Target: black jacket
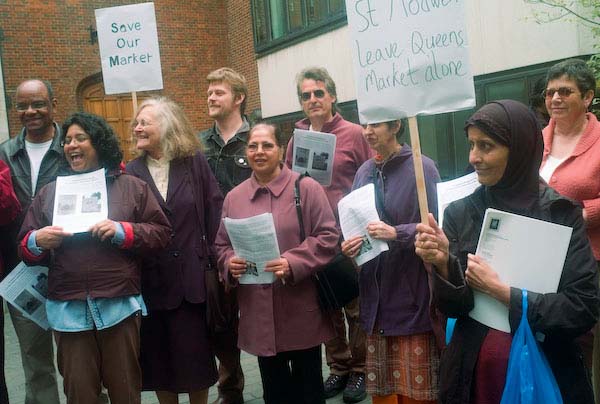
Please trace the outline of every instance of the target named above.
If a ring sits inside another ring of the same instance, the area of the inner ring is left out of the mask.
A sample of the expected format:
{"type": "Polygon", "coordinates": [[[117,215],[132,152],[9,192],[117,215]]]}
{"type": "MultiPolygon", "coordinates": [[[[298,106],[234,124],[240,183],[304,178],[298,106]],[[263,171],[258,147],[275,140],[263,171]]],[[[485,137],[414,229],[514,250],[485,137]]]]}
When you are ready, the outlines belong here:
{"type": "Polygon", "coordinates": [[[61,138],[61,128],[54,122],[55,133],[52,143],[41,163],[37,181],[36,191],[32,193],[30,161],[26,149],[24,128],[19,135],[0,144],[0,158],[9,166],[15,193],[22,207],[22,213],[11,223],[0,228],[0,243],[5,261],[7,273],[19,262],[17,250],[18,241],[17,236],[27,210],[35,195],[47,184],[55,180],[57,175],[68,167],[63,155],[63,149],[60,144],[61,138]]]}
{"type": "Polygon", "coordinates": [[[250,177],[252,171],[249,165],[245,154],[250,126],[246,118],[244,116],[242,128],[241,126],[236,134],[225,145],[217,130],[216,124],[211,128],[201,132],[198,136],[204,147],[203,152],[216,179],[224,196],[235,187],[250,177]]]}
{"type": "MultiPolygon", "coordinates": [[[[530,213],[531,217],[572,227],[573,231],[557,293],[540,294],[528,291],[528,319],[533,333],[540,332],[546,336],[542,346],[561,390],[564,402],[570,404],[584,404],[593,403],[592,388],[579,346],[573,339],[589,330],[597,321],[600,301],[598,269],[586,236],[581,210],[573,201],[561,196],[552,189],[541,184],[539,209],[530,213]]],[[[452,340],[442,355],[440,367],[440,403],[469,404],[475,366],[481,346],[489,328],[467,317],[473,306],[473,292],[465,283],[464,274],[468,253],[475,253],[485,211],[482,195],[482,186],[470,196],[451,204],[445,211],[444,230],[450,242],[449,281],[434,275],[433,290],[435,303],[444,314],[458,319],[452,340]]],[[[521,291],[517,288],[511,288],[509,319],[513,334],[518,327],[521,316],[521,291]]]]}

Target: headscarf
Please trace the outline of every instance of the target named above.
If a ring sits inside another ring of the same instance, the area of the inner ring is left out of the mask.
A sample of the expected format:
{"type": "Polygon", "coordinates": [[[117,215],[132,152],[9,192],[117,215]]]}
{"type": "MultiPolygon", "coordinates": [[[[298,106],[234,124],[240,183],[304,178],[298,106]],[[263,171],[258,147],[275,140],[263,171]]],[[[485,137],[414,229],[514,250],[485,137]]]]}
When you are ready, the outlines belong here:
{"type": "Polygon", "coordinates": [[[508,162],[504,174],[497,184],[490,186],[484,186],[484,196],[487,207],[492,207],[497,209],[521,214],[530,212],[539,203],[539,169],[542,161],[543,145],[543,139],[534,114],[522,103],[511,100],[501,100],[486,104],[468,119],[465,126],[465,131],[471,126],[475,126],[498,142],[509,148],[508,162]]]}

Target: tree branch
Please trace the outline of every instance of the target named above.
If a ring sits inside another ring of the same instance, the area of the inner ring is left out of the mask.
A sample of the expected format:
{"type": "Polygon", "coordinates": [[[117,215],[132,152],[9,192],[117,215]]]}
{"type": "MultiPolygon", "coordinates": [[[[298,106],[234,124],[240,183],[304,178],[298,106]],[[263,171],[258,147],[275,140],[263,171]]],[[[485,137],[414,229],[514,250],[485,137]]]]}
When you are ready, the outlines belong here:
{"type": "Polygon", "coordinates": [[[527,3],[534,4],[539,4],[558,9],[562,10],[566,14],[562,14],[558,19],[570,14],[583,21],[592,25],[600,27],[600,21],[595,21],[587,17],[576,12],[570,8],[562,4],[558,4],[550,1],[542,0],[526,0],[527,3]]]}

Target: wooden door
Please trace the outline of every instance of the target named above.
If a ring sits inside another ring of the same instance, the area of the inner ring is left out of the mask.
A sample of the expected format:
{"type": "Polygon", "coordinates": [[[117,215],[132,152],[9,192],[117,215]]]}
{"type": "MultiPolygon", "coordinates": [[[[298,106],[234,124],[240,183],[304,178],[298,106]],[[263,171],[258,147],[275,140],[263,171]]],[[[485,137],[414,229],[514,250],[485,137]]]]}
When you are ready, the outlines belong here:
{"type": "MultiPolygon", "coordinates": [[[[103,82],[93,84],[83,90],[82,94],[83,98],[83,107],[86,112],[92,113],[103,117],[113,128],[119,139],[125,162],[127,162],[135,158],[135,143],[133,140],[130,124],[133,112],[131,95],[106,95],[104,92],[103,82]]],[[[145,97],[138,97],[138,103],[140,103],[145,97]]]]}

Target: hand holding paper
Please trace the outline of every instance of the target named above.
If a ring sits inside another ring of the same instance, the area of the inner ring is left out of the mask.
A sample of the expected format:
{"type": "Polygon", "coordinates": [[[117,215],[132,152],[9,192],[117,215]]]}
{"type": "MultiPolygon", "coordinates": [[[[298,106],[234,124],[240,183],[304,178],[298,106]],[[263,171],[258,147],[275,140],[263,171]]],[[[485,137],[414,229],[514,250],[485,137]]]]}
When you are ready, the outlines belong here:
{"type": "Polygon", "coordinates": [[[465,272],[465,278],[466,282],[469,286],[493,297],[508,306],[510,302],[510,286],[500,280],[498,273],[482,258],[473,254],[468,254],[467,268],[465,272]]]}
{"type": "Polygon", "coordinates": [[[63,228],[59,226],[47,226],[36,231],[36,243],[38,247],[48,250],[57,248],[61,245],[64,238],[72,236],[74,234],[67,232],[63,231],[63,228]]]}
{"type": "Polygon", "coordinates": [[[291,271],[288,260],[285,258],[281,257],[267,262],[265,266],[265,271],[274,273],[277,278],[281,279],[283,283],[285,283],[285,279],[290,278],[292,274],[291,271]]]}
{"type": "Polygon", "coordinates": [[[362,236],[356,236],[344,241],[341,244],[341,249],[343,254],[351,258],[355,258],[359,252],[362,244],[363,240],[362,236]]]}
{"type": "Polygon", "coordinates": [[[90,227],[89,231],[91,232],[94,237],[98,237],[102,241],[106,241],[104,240],[111,239],[116,233],[116,226],[115,222],[109,219],[101,221],[90,227]]]}
{"type": "Polygon", "coordinates": [[[239,279],[246,271],[247,264],[245,259],[235,256],[230,259],[229,263],[229,267],[228,269],[231,276],[235,279],[239,279]]]}
{"type": "Polygon", "coordinates": [[[367,231],[370,236],[375,239],[382,240],[391,241],[396,239],[397,237],[396,229],[394,227],[387,224],[382,221],[375,221],[369,223],[367,227],[367,231]]]}

